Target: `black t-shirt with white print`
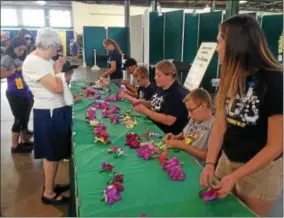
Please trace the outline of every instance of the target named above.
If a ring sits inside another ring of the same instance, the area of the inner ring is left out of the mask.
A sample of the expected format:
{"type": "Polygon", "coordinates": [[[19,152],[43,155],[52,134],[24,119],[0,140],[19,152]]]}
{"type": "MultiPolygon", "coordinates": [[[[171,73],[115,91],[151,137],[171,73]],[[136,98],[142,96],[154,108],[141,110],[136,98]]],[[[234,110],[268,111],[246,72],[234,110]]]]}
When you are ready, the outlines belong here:
{"type": "Polygon", "coordinates": [[[156,112],[162,113],[168,115],[170,115],[177,118],[174,124],[170,126],[165,125],[155,122],[157,126],[161,129],[166,133],[170,133],[177,134],[181,132],[187,123],[188,121],[188,112],[184,103],[183,100],[186,96],[188,92],[185,88],[180,85],[176,80],[172,85],[172,86],[165,90],[159,87],[156,90],[150,101],[151,105],[151,109],[156,112]]]}
{"type": "Polygon", "coordinates": [[[137,94],[138,92],[138,99],[144,99],[148,101],[149,100],[150,100],[154,93],[155,89],[153,85],[151,83],[149,86],[145,87],[138,87],[137,94]]]}
{"type": "Polygon", "coordinates": [[[229,98],[226,102],[227,124],[227,130],[224,136],[223,149],[225,153],[231,161],[245,163],[255,156],[267,143],[268,127],[268,119],[270,116],[283,114],[283,73],[279,72],[259,71],[249,78],[247,80],[247,87],[245,96],[242,99],[239,94],[232,102],[229,98]]]}
{"type": "Polygon", "coordinates": [[[109,64],[113,61],[117,62],[116,63],[116,71],[110,74],[110,79],[121,79],[123,78],[122,65],[122,57],[121,53],[117,50],[113,50],[115,51],[110,52],[108,61],[109,63],[109,64]]]}

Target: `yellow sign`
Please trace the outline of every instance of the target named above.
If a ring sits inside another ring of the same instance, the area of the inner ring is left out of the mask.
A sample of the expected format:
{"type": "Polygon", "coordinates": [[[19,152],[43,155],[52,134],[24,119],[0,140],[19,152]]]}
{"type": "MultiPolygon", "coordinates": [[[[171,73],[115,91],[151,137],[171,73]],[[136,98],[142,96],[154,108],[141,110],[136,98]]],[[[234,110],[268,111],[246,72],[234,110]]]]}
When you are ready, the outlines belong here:
{"type": "Polygon", "coordinates": [[[63,55],[66,56],[66,52],[67,48],[66,49],[67,44],[66,37],[66,31],[63,31],[59,30],[57,31],[61,39],[61,43],[63,48],[63,55]]]}
{"type": "Polygon", "coordinates": [[[23,83],[21,78],[16,78],[15,81],[17,89],[23,89],[24,87],[23,83]]]}

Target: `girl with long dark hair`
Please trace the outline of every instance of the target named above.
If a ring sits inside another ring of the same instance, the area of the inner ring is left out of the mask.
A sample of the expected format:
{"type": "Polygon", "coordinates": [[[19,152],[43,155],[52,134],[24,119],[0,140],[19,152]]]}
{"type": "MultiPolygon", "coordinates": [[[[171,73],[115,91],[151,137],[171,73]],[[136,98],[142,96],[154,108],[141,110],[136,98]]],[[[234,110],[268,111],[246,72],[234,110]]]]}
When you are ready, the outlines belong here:
{"type": "MultiPolygon", "coordinates": [[[[27,55],[29,55],[34,49],[35,51],[35,42],[34,38],[32,34],[29,30],[25,29],[21,29],[18,33],[17,35],[26,41],[26,44],[27,48],[25,52],[22,56],[21,59],[24,61],[27,55]]],[[[31,111],[33,107],[34,102],[32,93],[30,92],[29,91],[30,103],[29,108],[30,112],[29,111],[29,115],[31,111]]],[[[27,137],[29,138],[33,135],[33,131],[27,129],[27,137]]]]}
{"type": "Polygon", "coordinates": [[[25,29],[21,29],[18,33],[17,36],[21,37],[22,38],[26,41],[27,49],[25,53],[25,56],[29,54],[34,50],[35,50],[35,42],[34,38],[32,34],[29,30],[25,29]]]}
{"type": "Polygon", "coordinates": [[[283,70],[269,50],[264,34],[255,18],[248,15],[238,15],[222,22],[218,36],[218,45],[217,49],[221,66],[221,75],[220,86],[217,97],[217,106],[216,117],[209,142],[206,163],[200,178],[201,185],[205,187],[213,186],[218,190],[219,198],[224,198],[232,191],[258,215],[265,216],[281,193],[283,184],[283,160],[282,156],[283,146],[283,70]],[[220,181],[216,187],[211,183],[215,174],[220,181]],[[222,153],[215,171],[215,166],[218,154],[222,148],[222,153]]]}
{"type": "Polygon", "coordinates": [[[27,141],[26,133],[29,119],[30,111],[30,102],[29,89],[26,84],[23,78],[22,73],[22,66],[23,62],[20,58],[25,52],[27,48],[25,40],[19,37],[15,37],[15,38],[11,40],[11,43],[7,50],[5,55],[1,59],[1,78],[7,78],[7,82],[8,84],[6,94],[8,100],[13,114],[15,119],[12,129],[12,153],[26,153],[32,151],[32,143],[27,141]]]}

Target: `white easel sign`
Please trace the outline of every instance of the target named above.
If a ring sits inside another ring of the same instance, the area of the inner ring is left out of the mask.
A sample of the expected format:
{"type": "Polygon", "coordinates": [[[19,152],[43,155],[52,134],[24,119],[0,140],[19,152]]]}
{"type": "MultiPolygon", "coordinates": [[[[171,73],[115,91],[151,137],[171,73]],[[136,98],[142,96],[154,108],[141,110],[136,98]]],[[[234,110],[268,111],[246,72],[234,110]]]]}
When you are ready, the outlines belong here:
{"type": "Polygon", "coordinates": [[[199,87],[202,80],[210,62],[216,49],[217,45],[217,43],[211,42],[209,43],[205,42],[201,44],[201,45],[196,56],[187,76],[187,77],[184,83],[184,86],[190,91],[194,89],[199,87]]]}

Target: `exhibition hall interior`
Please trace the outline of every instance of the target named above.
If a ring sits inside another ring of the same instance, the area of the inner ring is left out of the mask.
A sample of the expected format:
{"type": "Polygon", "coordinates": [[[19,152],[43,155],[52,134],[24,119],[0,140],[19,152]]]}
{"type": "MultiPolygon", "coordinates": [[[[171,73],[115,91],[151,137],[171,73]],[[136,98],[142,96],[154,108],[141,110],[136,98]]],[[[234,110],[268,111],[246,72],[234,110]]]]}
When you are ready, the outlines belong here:
{"type": "Polygon", "coordinates": [[[283,217],[283,0],[98,0],[94,1],[1,1],[1,217],[261,217],[283,217]]]}

